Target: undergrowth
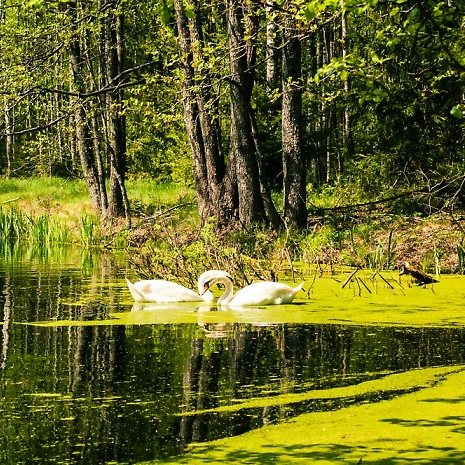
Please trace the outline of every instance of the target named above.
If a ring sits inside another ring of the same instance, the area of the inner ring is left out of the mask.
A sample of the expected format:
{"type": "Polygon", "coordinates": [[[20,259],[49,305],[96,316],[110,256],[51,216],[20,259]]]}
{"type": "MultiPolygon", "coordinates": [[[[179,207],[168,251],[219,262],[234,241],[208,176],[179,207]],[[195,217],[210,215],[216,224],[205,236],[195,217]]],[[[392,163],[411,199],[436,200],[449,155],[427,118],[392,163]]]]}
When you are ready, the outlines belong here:
{"type": "Polygon", "coordinates": [[[309,198],[309,220],[307,230],[298,232],[287,230],[281,233],[257,226],[247,231],[231,228],[219,231],[212,222],[200,229],[194,191],[189,187],[172,184],[162,184],[147,180],[128,180],[127,185],[135,227],[129,230],[117,222],[103,226],[92,211],[85,181],[54,178],[3,180],[0,186],[0,245],[7,248],[16,243],[45,247],[57,244],[70,244],[84,248],[97,248],[126,250],[131,264],[141,277],[176,279],[190,285],[195,284],[198,274],[206,269],[220,268],[229,271],[240,280],[241,285],[262,279],[273,280],[284,277],[294,280],[300,279],[296,270],[308,266],[316,266],[330,271],[336,266],[346,266],[370,269],[374,271],[395,269],[408,260],[426,273],[465,273],[465,219],[457,214],[438,213],[434,215],[399,214],[394,203],[369,204],[369,199],[361,198],[355,190],[328,188],[318,191],[312,189],[309,198]]]}

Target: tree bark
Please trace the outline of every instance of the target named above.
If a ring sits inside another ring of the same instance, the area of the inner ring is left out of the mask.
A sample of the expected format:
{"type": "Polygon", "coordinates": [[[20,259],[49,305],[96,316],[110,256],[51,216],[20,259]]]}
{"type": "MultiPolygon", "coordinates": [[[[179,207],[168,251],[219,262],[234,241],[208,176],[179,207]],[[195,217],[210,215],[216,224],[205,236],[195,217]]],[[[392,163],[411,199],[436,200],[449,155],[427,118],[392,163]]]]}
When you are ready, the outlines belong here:
{"type": "Polygon", "coordinates": [[[191,147],[201,221],[204,225],[212,216],[220,226],[238,221],[246,229],[253,223],[268,222],[269,218],[278,219],[261,166],[259,141],[251,103],[256,57],[256,47],[253,39],[258,30],[258,17],[252,10],[252,2],[228,1],[226,13],[230,74],[226,79],[230,87],[230,133],[227,162],[223,153],[220,127],[219,96],[214,93],[214,79],[205,63],[203,49],[208,46],[204,39],[200,5],[199,1],[187,0],[184,4],[191,10],[188,18],[181,0],[175,0],[175,6],[180,55],[184,78],[182,90],[186,128],[191,147]]]}
{"type": "Polygon", "coordinates": [[[251,94],[254,83],[253,68],[255,64],[255,47],[245,39],[245,35],[253,36],[250,29],[246,32],[245,25],[245,18],[251,19],[250,11],[243,11],[243,3],[236,0],[229,0],[227,13],[228,41],[231,79],[230,88],[231,114],[231,141],[230,152],[235,163],[238,199],[238,220],[246,228],[255,223],[262,223],[267,221],[263,200],[260,191],[259,170],[252,133],[251,121],[249,111],[251,107],[251,94]]]}
{"type": "Polygon", "coordinates": [[[125,216],[128,228],[130,225],[130,210],[125,185],[126,159],[126,137],[125,118],[122,111],[122,90],[117,88],[121,81],[120,77],[124,70],[123,27],[123,14],[115,14],[114,10],[109,10],[105,26],[105,45],[107,61],[107,77],[109,86],[113,86],[117,89],[107,93],[108,144],[110,151],[110,182],[109,186],[110,196],[107,215],[111,218],[125,216]]]}
{"type": "Polygon", "coordinates": [[[283,156],[284,220],[291,228],[306,228],[307,217],[306,206],[306,166],[303,151],[301,122],[302,118],[302,90],[301,67],[301,43],[291,14],[287,13],[285,20],[283,39],[284,41],[283,48],[282,82],[283,86],[282,93],[283,97],[282,110],[282,140],[283,156]]]}
{"type": "Polygon", "coordinates": [[[266,79],[267,91],[270,92],[274,91],[279,85],[278,48],[278,28],[274,16],[276,12],[276,8],[273,0],[268,0],[265,5],[266,21],[266,79]]]}
{"type": "Polygon", "coordinates": [[[193,65],[193,59],[192,42],[190,28],[195,28],[200,26],[197,22],[190,25],[186,15],[181,0],[175,0],[174,5],[176,13],[176,22],[178,34],[179,51],[184,78],[182,85],[182,97],[184,112],[184,119],[191,149],[195,180],[197,199],[201,225],[205,224],[211,216],[217,217],[218,215],[215,209],[215,200],[210,191],[209,181],[214,179],[208,176],[207,161],[207,152],[205,146],[203,131],[206,125],[206,119],[203,120],[204,124],[200,124],[198,100],[196,93],[195,73],[193,65]]]}
{"type": "MultiPolygon", "coordinates": [[[[93,208],[96,212],[105,217],[108,206],[106,200],[105,187],[98,175],[95,160],[92,141],[87,120],[87,112],[89,109],[89,102],[79,98],[75,98],[74,107],[75,105],[76,146],[84,176],[87,183],[93,208]]],[[[75,91],[80,94],[85,92],[84,86],[83,69],[83,59],[81,53],[81,47],[77,33],[75,30],[69,44],[69,54],[72,82],[75,91]]],[[[76,2],[69,2],[68,7],[68,12],[70,16],[71,27],[75,26],[77,20],[76,15],[76,2]]]]}

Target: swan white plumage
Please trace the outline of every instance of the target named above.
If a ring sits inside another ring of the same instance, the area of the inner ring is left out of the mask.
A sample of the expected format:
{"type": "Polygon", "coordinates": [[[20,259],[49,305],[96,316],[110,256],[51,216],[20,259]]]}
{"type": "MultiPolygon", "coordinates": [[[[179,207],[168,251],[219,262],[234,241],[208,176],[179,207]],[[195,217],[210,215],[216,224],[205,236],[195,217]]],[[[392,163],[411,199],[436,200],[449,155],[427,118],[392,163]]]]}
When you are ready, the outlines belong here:
{"type": "Polygon", "coordinates": [[[294,299],[297,293],[302,287],[304,282],[300,283],[297,287],[293,288],[285,284],[270,281],[266,281],[254,283],[243,288],[233,295],[233,286],[231,274],[221,270],[210,270],[203,273],[199,278],[199,291],[202,284],[204,292],[208,292],[212,285],[217,284],[222,284],[226,287],[224,292],[217,301],[218,307],[225,306],[233,307],[244,306],[260,306],[286,304],[291,303],[294,299]]]}
{"type": "Polygon", "coordinates": [[[172,302],[210,302],[214,300],[214,295],[209,291],[205,293],[203,274],[198,279],[198,294],[192,290],[180,284],[165,280],[143,280],[133,283],[126,278],[127,284],[133,298],[137,302],[167,303],[172,302]]]}

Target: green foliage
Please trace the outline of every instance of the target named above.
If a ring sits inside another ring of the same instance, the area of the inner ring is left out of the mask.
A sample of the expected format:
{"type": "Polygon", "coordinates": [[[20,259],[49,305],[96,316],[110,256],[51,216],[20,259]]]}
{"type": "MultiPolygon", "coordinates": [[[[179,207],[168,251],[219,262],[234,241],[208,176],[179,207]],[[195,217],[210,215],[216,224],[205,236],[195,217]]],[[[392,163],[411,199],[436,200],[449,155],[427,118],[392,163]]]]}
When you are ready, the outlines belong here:
{"type": "Polygon", "coordinates": [[[51,218],[49,214],[45,213],[34,218],[16,209],[12,208],[8,210],[0,208],[0,243],[13,245],[21,243],[35,246],[48,247],[54,244],[62,244],[69,243],[71,236],[69,231],[55,218],[51,218]]]}
{"type": "MultiPolygon", "coordinates": [[[[276,190],[275,198],[281,198],[282,184],[281,84],[279,68],[277,82],[267,82],[266,18],[275,23],[276,53],[281,51],[283,21],[287,14],[292,15],[302,44],[303,140],[309,176],[310,209],[371,200],[406,192],[423,192],[412,199],[407,196],[391,204],[391,210],[408,214],[418,211],[428,214],[443,207],[465,206],[465,197],[461,184],[465,163],[463,135],[464,42],[464,5],[459,2],[431,2],[360,0],[297,0],[282,3],[267,17],[261,3],[254,4],[260,23],[253,42],[257,47],[256,78],[252,93],[266,180],[276,190]],[[341,35],[343,19],[347,37],[341,35]]],[[[0,46],[3,54],[0,75],[3,112],[1,126],[11,138],[4,137],[0,145],[0,171],[10,176],[29,174],[74,176],[82,171],[76,151],[75,98],[69,64],[69,49],[72,33],[69,5],[62,1],[48,2],[32,0],[25,3],[8,3],[0,7],[0,46]]],[[[191,188],[194,184],[192,161],[183,119],[182,85],[173,1],[139,2],[128,0],[120,3],[118,13],[125,16],[124,50],[126,65],[123,100],[119,108],[126,121],[127,171],[129,178],[178,183],[191,188]]],[[[223,2],[199,3],[197,9],[183,1],[187,18],[192,21],[197,13],[205,25],[203,42],[195,49],[196,93],[212,92],[206,111],[217,119],[222,133],[223,150],[227,155],[230,128],[228,46],[223,2]]],[[[86,100],[89,129],[93,122],[105,132],[105,94],[98,93],[105,79],[100,28],[109,13],[92,2],[81,2],[76,12],[77,33],[86,59],[85,89],[97,93],[86,100]]],[[[108,166],[109,150],[103,139],[98,141],[104,164],[108,166]]],[[[20,196],[33,196],[30,185],[20,196]]],[[[50,210],[55,200],[55,193],[50,193],[50,210]]],[[[71,191],[72,185],[63,183],[62,189],[71,191]]],[[[277,67],[282,65],[282,57],[278,56],[277,67]]]]}
{"type": "Polygon", "coordinates": [[[218,231],[213,221],[208,223],[201,229],[200,234],[192,234],[192,230],[186,230],[178,225],[173,226],[166,224],[154,226],[144,245],[134,250],[130,260],[139,275],[149,279],[169,279],[174,278],[186,286],[196,288],[198,276],[207,269],[223,269],[234,275],[235,286],[243,286],[257,280],[277,280],[280,276],[289,275],[294,276],[293,260],[297,258],[299,251],[293,248],[289,237],[278,238],[273,232],[259,228],[246,232],[237,230],[225,231],[218,231]]]}
{"type": "Polygon", "coordinates": [[[80,235],[81,243],[83,247],[89,247],[101,244],[101,235],[99,221],[95,216],[91,215],[81,217],[81,224],[80,235]]]}

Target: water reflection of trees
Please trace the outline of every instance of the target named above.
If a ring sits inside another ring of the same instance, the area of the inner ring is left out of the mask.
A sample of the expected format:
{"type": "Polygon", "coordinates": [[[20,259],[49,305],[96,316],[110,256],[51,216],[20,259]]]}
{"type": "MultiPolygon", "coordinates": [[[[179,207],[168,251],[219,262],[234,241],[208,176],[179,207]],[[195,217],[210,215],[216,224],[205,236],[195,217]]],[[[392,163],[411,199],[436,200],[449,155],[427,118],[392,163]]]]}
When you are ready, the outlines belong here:
{"type": "Polygon", "coordinates": [[[4,323],[0,331],[1,375],[5,442],[0,447],[0,463],[26,463],[39,458],[43,461],[82,457],[82,463],[103,463],[107,461],[135,462],[168,456],[181,452],[187,443],[237,434],[292,415],[290,406],[270,403],[268,407],[231,413],[195,413],[255,397],[261,397],[348,385],[383,375],[387,372],[409,370],[413,368],[464,362],[464,331],[459,328],[364,327],[360,326],[232,323],[218,324],[166,324],[131,326],[93,324],[110,317],[110,313],[122,310],[117,303],[116,292],[111,292],[111,264],[107,264],[94,273],[80,275],[74,272],[47,270],[0,275],[0,309],[4,323]],[[44,327],[13,323],[66,319],[84,322],[77,326],[44,327]]]}
{"type": "Polygon", "coordinates": [[[280,394],[348,385],[382,376],[390,372],[409,370],[414,368],[446,364],[463,363],[464,331],[455,329],[427,328],[355,327],[332,325],[282,325],[256,326],[249,324],[232,324],[208,328],[207,336],[215,333],[221,337],[215,339],[198,334],[191,342],[191,350],[186,365],[183,381],[183,416],[180,425],[179,434],[184,444],[194,441],[210,440],[216,437],[234,435],[288,416],[291,411],[288,406],[274,405],[257,411],[222,414],[209,412],[196,415],[191,413],[234,403],[241,399],[252,397],[270,397],[280,394]]]}

